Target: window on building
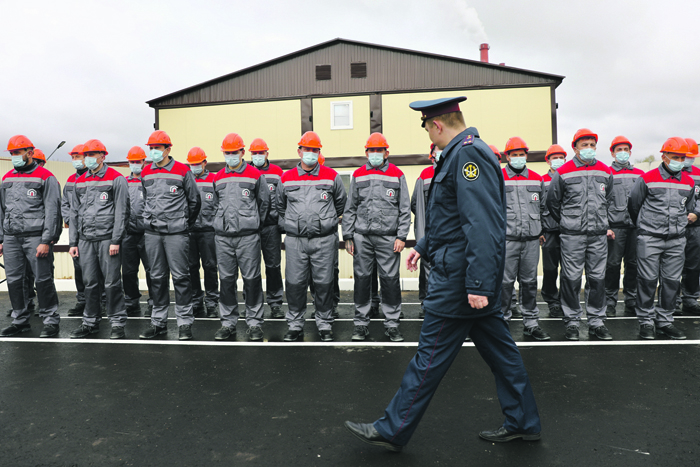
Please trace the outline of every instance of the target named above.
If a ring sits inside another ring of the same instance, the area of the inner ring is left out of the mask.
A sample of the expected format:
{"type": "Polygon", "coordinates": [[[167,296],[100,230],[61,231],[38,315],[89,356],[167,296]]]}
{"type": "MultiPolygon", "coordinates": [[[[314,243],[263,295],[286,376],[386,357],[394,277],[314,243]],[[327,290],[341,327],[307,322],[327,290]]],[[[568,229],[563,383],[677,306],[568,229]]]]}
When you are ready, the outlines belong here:
{"type": "Polygon", "coordinates": [[[351,63],[351,78],[367,78],[367,66],[366,62],[357,62],[355,63],[351,63]]]}
{"type": "Polygon", "coordinates": [[[342,183],[343,183],[346,193],[349,193],[350,184],[353,171],[338,171],[339,176],[340,175],[342,183]]]}
{"type": "Polygon", "coordinates": [[[352,101],[337,101],[335,102],[331,102],[331,130],[353,129],[353,110],[352,101]]]}
{"type": "Polygon", "coordinates": [[[316,65],[316,80],[330,80],[331,78],[331,65],[316,65]]]}

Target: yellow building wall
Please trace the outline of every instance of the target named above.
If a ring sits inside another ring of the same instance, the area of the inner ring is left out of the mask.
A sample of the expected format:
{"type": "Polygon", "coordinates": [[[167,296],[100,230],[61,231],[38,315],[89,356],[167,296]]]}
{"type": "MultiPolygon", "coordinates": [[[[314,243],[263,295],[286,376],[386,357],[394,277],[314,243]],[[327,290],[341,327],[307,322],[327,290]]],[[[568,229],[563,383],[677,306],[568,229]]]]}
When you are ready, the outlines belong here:
{"type": "Polygon", "coordinates": [[[313,99],[313,129],[319,136],[323,145],[322,152],[325,157],[352,156],[359,156],[364,155],[364,146],[370,133],[370,109],[369,96],[355,96],[351,97],[340,97],[313,99]],[[331,103],[339,101],[353,101],[353,129],[331,130],[331,103]]]}
{"type": "Polygon", "coordinates": [[[510,137],[519,136],[526,140],[531,151],[545,151],[552,143],[551,110],[550,87],[532,87],[526,88],[472,90],[395,94],[382,95],[383,134],[387,137],[391,150],[396,154],[419,154],[427,152],[431,143],[425,130],[420,127],[420,113],[409,109],[409,103],[418,100],[428,100],[463,95],[469,99],[459,104],[468,126],[473,126],[477,128],[482,139],[502,150],[510,137]]]}
{"type": "Polygon", "coordinates": [[[167,132],[173,143],[172,155],[180,162],[186,162],[187,151],[195,146],[201,147],[207,155],[208,160],[224,162],[223,154],[220,149],[224,137],[229,133],[235,132],[241,136],[248,149],[252,140],[259,137],[264,139],[269,146],[271,159],[283,159],[296,157],[296,150],[300,135],[301,125],[300,121],[301,109],[299,100],[284,100],[279,101],[234,104],[172,109],[163,109],[159,111],[159,128],[167,132]]]}

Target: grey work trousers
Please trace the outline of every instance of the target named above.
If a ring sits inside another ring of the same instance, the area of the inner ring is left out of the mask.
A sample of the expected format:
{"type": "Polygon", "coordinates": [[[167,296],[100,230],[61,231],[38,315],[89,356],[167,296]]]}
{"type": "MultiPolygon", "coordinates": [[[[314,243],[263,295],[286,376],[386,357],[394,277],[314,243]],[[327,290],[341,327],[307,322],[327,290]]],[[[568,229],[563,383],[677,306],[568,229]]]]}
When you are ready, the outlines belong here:
{"type": "MultiPolygon", "coordinates": [[[[689,307],[694,308],[698,306],[698,300],[700,297],[700,227],[687,227],[686,232],[685,263],[682,275],[681,288],[682,302],[684,307],[689,307]]],[[[700,223],[699,219],[696,223],[700,223]]]]}
{"type": "Polygon", "coordinates": [[[239,237],[216,236],[216,249],[221,287],[221,292],[219,304],[220,317],[223,326],[235,329],[239,316],[237,294],[237,281],[239,268],[243,280],[244,296],[245,300],[246,322],[249,327],[260,326],[263,322],[263,297],[261,271],[261,254],[260,237],[258,233],[239,237]]]}
{"type": "Polygon", "coordinates": [[[112,240],[91,241],[80,239],[78,245],[79,258],[85,283],[85,292],[86,304],[83,314],[83,323],[89,326],[97,326],[101,320],[101,306],[102,284],[106,298],[106,304],[107,314],[113,327],[125,326],[127,318],[126,308],[121,279],[121,264],[122,260],[121,253],[112,256],[108,253],[112,240]],[[100,283],[101,276],[105,282],[100,283]]]}
{"type": "Polygon", "coordinates": [[[539,261],[539,239],[534,240],[520,241],[506,240],[506,246],[505,265],[502,285],[501,302],[501,307],[504,318],[508,321],[512,318],[511,303],[515,282],[518,281],[520,286],[520,310],[523,316],[523,324],[525,328],[538,326],[539,312],[536,302],[537,286],[537,268],[539,261]]]}
{"type": "Polygon", "coordinates": [[[215,233],[212,231],[190,232],[189,259],[191,280],[193,295],[193,304],[198,305],[203,303],[207,308],[216,307],[219,301],[219,280],[217,270],[217,256],[215,238],[215,233]],[[200,260],[204,275],[204,291],[202,290],[200,278],[200,260]]]}
{"type": "Polygon", "coordinates": [[[285,241],[286,268],[285,273],[285,282],[288,305],[288,310],[285,317],[290,330],[303,330],[305,322],[304,316],[306,311],[306,293],[310,277],[314,285],[314,296],[315,318],[318,330],[330,330],[334,320],[332,316],[335,259],[338,253],[338,234],[334,233],[326,236],[310,238],[286,236],[285,241]]]}
{"type": "Polygon", "coordinates": [[[607,306],[616,307],[620,283],[621,265],[624,257],[625,269],[623,284],[623,293],[626,307],[636,307],[637,273],[637,230],[632,228],[612,228],[615,235],[615,240],[608,239],[608,252],[605,277],[605,286],[607,306]]]}
{"type": "MultiPolygon", "coordinates": [[[[332,307],[335,308],[338,306],[340,298],[339,277],[339,255],[337,249],[336,252],[334,262],[334,279],[333,286],[332,307]]],[[[373,306],[378,306],[379,302],[378,289],[378,285],[376,279],[376,269],[373,274],[374,281],[373,286],[373,306]]],[[[311,295],[312,302],[315,302],[315,289],[313,280],[309,277],[308,281],[309,285],[309,291],[311,295]]]]}
{"type": "Polygon", "coordinates": [[[547,231],[543,233],[545,240],[541,247],[542,255],[543,275],[541,292],[543,300],[550,306],[555,305],[559,306],[561,302],[560,299],[560,293],[557,284],[557,280],[559,276],[559,268],[561,257],[561,250],[560,233],[557,231],[547,231]]]}
{"type": "Polygon", "coordinates": [[[376,267],[380,283],[382,299],[381,307],[385,317],[384,328],[398,327],[402,300],[400,282],[400,253],[393,252],[396,236],[368,235],[354,233],[354,252],[353,261],[355,313],[354,326],[367,326],[370,321],[369,315],[372,304],[372,278],[371,271],[376,267]]]}
{"type": "Polygon", "coordinates": [[[41,236],[20,237],[5,235],[3,246],[3,255],[5,259],[5,271],[9,295],[13,310],[12,314],[13,324],[23,324],[28,323],[30,316],[25,299],[25,271],[28,263],[34,274],[38,305],[38,315],[42,318],[45,325],[58,325],[60,320],[57,310],[58,306],[58,298],[55,287],[53,269],[54,258],[52,245],[49,245],[49,251],[47,256],[42,258],[36,258],[37,248],[41,243],[41,236]]]}
{"type": "Polygon", "coordinates": [[[139,272],[139,264],[143,263],[146,275],[147,286],[149,293],[148,305],[153,305],[153,296],[150,265],[145,248],[145,236],[142,232],[135,234],[127,234],[122,241],[121,247],[122,261],[122,281],[124,289],[125,301],[127,307],[138,305],[141,296],[138,276],[139,272]]]}
{"type": "Polygon", "coordinates": [[[192,291],[189,270],[189,237],[187,233],[163,235],[145,232],[145,247],[151,267],[151,278],[153,290],[153,307],[151,319],[152,324],[161,327],[166,326],[170,301],[170,284],[169,280],[171,273],[175,291],[175,311],[178,326],[191,325],[194,321],[192,306],[192,291]]]}
{"type": "Polygon", "coordinates": [[[261,244],[263,259],[265,264],[266,280],[266,298],[269,306],[281,306],[283,302],[283,296],[284,290],[281,269],[281,235],[277,225],[270,225],[262,228],[261,233],[261,244]]]}
{"type": "Polygon", "coordinates": [[[604,325],[606,317],[605,278],[605,269],[607,257],[607,235],[574,235],[561,233],[560,237],[561,243],[561,266],[560,289],[562,309],[564,313],[564,324],[579,327],[583,311],[580,302],[582,275],[585,268],[586,274],[586,283],[590,293],[586,293],[586,310],[589,328],[594,328],[604,325]]]}
{"type": "Polygon", "coordinates": [[[638,236],[637,246],[638,268],[637,303],[636,312],[640,324],[654,324],[658,327],[666,327],[673,323],[673,313],[677,296],[678,296],[681,276],[685,259],[686,238],[665,239],[642,234],[638,236]],[[654,295],[658,285],[658,302],[656,308],[654,304],[654,295]]]}

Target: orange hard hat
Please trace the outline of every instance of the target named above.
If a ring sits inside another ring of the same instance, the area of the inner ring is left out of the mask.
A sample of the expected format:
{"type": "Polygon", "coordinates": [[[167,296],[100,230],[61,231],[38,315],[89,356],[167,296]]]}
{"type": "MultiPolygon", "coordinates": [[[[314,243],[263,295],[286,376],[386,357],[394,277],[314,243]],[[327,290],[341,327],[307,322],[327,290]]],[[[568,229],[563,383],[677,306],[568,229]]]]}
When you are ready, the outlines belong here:
{"type": "Polygon", "coordinates": [[[661,153],[667,152],[686,155],[689,151],[689,146],[685,139],[680,137],[671,137],[664,143],[661,149],[661,153]]]}
{"type": "Polygon", "coordinates": [[[152,133],[149,137],[148,142],[145,144],[148,146],[157,145],[172,146],[171,140],[167,133],[161,130],[157,130],[152,133]]]}
{"type": "Polygon", "coordinates": [[[11,137],[8,143],[7,151],[10,151],[22,149],[33,149],[34,147],[33,143],[24,135],[18,135],[11,137]]]}
{"type": "Polygon", "coordinates": [[[254,151],[267,151],[270,149],[269,148],[266,143],[262,138],[255,138],[251,143],[249,151],[253,152],[254,151]]]}
{"type": "Polygon", "coordinates": [[[501,158],[501,154],[499,150],[493,145],[489,145],[490,149],[491,149],[498,159],[500,162],[501,158]]]}
{"type": "Polygon", "coordinates": [[[557,144],[553,144],[555,145],[550,146],[548,150],[546,151],[545,158],[546,162],[553,155],[560,154],[565,156],[566,158],[567,154],[563,147],[557,144]]]}
{"type": "Polygon", "coordinates": [[[632,148],[632,144],[626,137],[622,136],[618,136],[613,139],[613,140],[610,147],[610,151],[613,152],[615,146],[619,145],[620,144],[625,144],[629,145],[630,150],[632,148]]]}
{"type": "Polygon", "coordinates": [[[388,143],[384,135],[378,132],[375,132],[370,135],[366,143],[365,147],[366,149],[373,148],[384,148],[388,149],[389,147],[388,143]]]}
{"type": "Polygon", "coordinates": [[[189,150],[187,157],[187,162],[190,164],[201,164],[207,157],[204,151],[199,147],[194,147],[189,150]]]}
{"type": "Polygon", "coordinates": [[[325,156],[324,156],[321,154],[319,154],[318,162],[322,165],[325,165],[325,156]]]}
{"type": "Polygon", "coordinates": [[[527,145],[523,139],[519,137],[511,137],[507,142],[504,151],[505,154],[509,154],[511,151],[518,150],[523,150],[526,152],[530,151],[527,145]]]}
{"type": "Polygon", "coordinates": [[[242,138],[236,133],[229,133],[224,139],[221,147],[221,151],[226,152],[234,152],[246,148],[242,138]]]}
{"type": "Polygon", "coordinates": [[[102,142],[96,139],[92,139],[87,141],[84,145],[83,150],[84,153],[89,152],[103,152],[106,156],[108,153],[106,148],[102,142]]]}
{"type": "Polygon", "coordinates": [[[141,161],[146,159],[146,155],[144,150],[139,146],[134,146],[128,151],[127,160],[130,161],[141,161]]]}
{"type": "Polygon", "coordinates": [[[693,158],[699,157],[698,156],[698,144],[694,139],[690,138],[685,138],[686,141],[689,147],[689,151],[686,155],[686,157],[693,158]]]}
{"type": "Polygon", "coordinates": [[[302,136],[298,144],[298,146],[308,147],[313,148],[318,148],[318,149],[322,148],[321,142],[319,136],[315,132],[311,131],[306,131],[302,136]]]}
{"type": "Polygon", "coordinates": [[[594,138],[597,144],[598,139],[598,135],[594,133],[590,130],[585,128],[581,128],[583,129],[580,129],[576,132],[572,141],[572,148],[575,148],[576,143],[579,139],[586,138],[594,138]]]}
{"type": "Polygon", "coordinates": [[[77,144],[69,153],[70,155],[83,154],[84,151],[83,150],[84,145],[82,144],[77,144]]]}
{"type": "Polygon", "coordinates": [[[44,153],[40,149],[36,149],[36,147],[34,150],[33,159],[40,160],[46,162],[46,157],[44,153]]]}

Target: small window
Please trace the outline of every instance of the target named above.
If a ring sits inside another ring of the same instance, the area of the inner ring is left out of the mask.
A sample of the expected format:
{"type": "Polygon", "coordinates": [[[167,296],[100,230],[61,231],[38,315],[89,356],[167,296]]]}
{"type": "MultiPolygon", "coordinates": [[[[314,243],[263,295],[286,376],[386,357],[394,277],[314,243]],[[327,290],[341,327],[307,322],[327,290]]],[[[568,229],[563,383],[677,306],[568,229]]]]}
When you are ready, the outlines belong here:
{"type": "Polygon", "coordinates": [[[353,129],[353,110],[352,101],[337,101],[335,102],[331,102],[331,130],[353,129]]]}
{"type": "Polygon", "coordinates": [[[331,65],[317,65],[316,68],[316,80],[330,80],[331,78],[331,65]]]}
{"type": "Polygon", "coordinates": [[[351,78],[367,78],[367,66],[366,62],[358,62],[356,63],[351,63],[351,78]]]}
{"type": "Polygon", "coordinates": [[[352,175],[352,171],[337,171],[340,176],[346,192],[347,194],[349,191],[349,189],[352,175]]]}

